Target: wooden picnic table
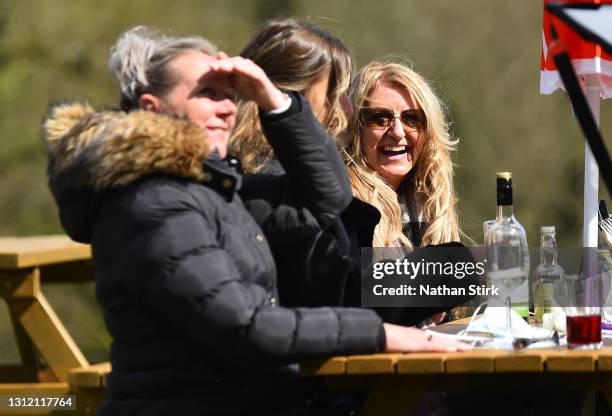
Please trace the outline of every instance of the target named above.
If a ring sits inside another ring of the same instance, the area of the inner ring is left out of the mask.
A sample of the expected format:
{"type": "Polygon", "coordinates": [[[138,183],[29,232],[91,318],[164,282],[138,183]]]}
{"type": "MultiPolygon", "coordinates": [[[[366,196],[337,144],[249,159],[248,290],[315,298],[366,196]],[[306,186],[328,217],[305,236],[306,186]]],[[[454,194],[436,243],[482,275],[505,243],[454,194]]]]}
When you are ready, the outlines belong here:
{"type": "MultiPolygon", "coordinates": [[[[88,367],[89,363],[64,326],[42,292],[41,282],[69,282],[90,281],[94,279],[90,246],[74,242],[64,235],[51,235],[32,237],[0,237],[0,296],[7,304],[21,361],[21,364],[13,366],[0,366],[0,395],[24,394],[28,392],[37,396],[48,395],[67,394],[69,390],[68,380],[70,369],[77,367],[88,367]],[[41,359],[58,382],[40,382],[38,373],[41,359]]],[[[1,410],[0,414],[8,414],[1,410]]]]}
{"type": "MultiPolygon", "coordinates": [[[[359,390],[368,392],[362,415],[407,415],[414,411],[428,392],[437,391],[505,391],[520,395],[517,391],[576,390],[588,392],[600,391],[612,407],[612,346],[606,346],[598,351],[572,351],[564,348],[548,349],[525,349],[516,351],[481,349],[460,353],[421,353],[341,356],[300,364],[303,375],[327,377],[331,385],[338,390],[359,390]]],[[[444,325],[457,327],[457,332],[465,326],[465,320],[444,325]]]]}
{"type": "MultiPolygon", "coordinates": [[[[364,391],[368,396],[363,410],[363,415],[408,415],[419,405],[427,391],[505,391],[520,395],[519,390],[536,391],[553,390],[558,392],[566,390],[601,391],[612,405],[612,347],[605,347],[598,351],[568,351],[563,348],[513,351],[491,350],[476,350],[460,353],[376,354],[332,357],[327,359],[306,361],[300,364],[302,373],[306,376],[326,377],[334,389],[347,392],[364,391]]],[[[108,362],[70,372],[70,384],[80,400],[82,414],[92,414],[105,395],[106,377],[112,368],[108,362]]],[[[536,414],[550,414],[550,403],[543,399],[541,411],[536,414]]],[[[459,320],[444,326],[462,328],[465,324],[465,320],[459,320]]]]}
{"type": "MultiPolygon", "coordinates": [[[[478,350],[462,353],[377,354],[335,357],[301,363],[301,371],[308,376],[321,376],[340,389],[368,391],[368,395],[364,409],[364,415],[409,414],[429,391],[514,391],[522,389],[535,390],[599,390],[612,405],[612,347],[605,347],[599,351],[569,351],[561,349],[524,350],[518,351],[478,350]]],[[[110,370],[110,363],[90,365],[66,329],[41,291],[41,282],[68,282],[89,281],[94,279],[90,247],[73,242],[65,236],[46,236],[42,237],[0,237],[0,296],[7,302],[22,363],[17,366],[0,366],[0,396],[29,394],[35,396],[77,394],[77,414],[92,414],[105,395],[105,379],[110,370]],[[58,382],[39,382],[38,375],[39,360],[36,350],[58,382]]],[[[456,321],[445,325],[452,330],[454,325],[458,330],[466,321],[456,321]]],[[[27,414],[56,414],[39,408],[27,414]]],[[[0,415],[15,414],[0,410],[0,415]]]]}

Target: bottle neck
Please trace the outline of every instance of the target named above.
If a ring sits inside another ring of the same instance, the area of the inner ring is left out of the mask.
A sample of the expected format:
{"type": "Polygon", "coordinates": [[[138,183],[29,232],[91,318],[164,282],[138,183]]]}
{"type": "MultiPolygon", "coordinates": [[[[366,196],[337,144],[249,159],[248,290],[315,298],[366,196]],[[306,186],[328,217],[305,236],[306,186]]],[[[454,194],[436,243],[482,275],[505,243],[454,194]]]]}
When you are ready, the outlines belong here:
{"type": "Polygon", "coordinates": [[[497,219],[498,221],[503,218],[509,218],[513,216],[513,197],[512,186],[511,181],[502,180],[498,178],[497,183],[497,190],[496,194],[497,204],[497,219]]]}
{"type": "Polygon", "coordinates": [[[499,205],[498,203],[497,207],[496,220],[498,222],[503,219],[506,218],[510,218],[514,216],[513,211],[513,206],[511,205],[499,205]]]}
{"type": "Polygon", "coordinates": [[[543,264],[555,265],[557,261],[557,248],[556,239],[554,234],[544,234],[541,236],[540,253],[540,259],[543,264]]]}

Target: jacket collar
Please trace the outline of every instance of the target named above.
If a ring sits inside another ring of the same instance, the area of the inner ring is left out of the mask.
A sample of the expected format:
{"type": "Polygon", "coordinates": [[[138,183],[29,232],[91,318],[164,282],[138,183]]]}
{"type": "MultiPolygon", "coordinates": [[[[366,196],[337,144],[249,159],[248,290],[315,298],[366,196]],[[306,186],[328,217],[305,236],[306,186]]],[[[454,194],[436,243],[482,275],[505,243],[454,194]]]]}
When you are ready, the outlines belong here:
{"type": "Polygon", "coordinates": [[[204,182],[208,168],[215,171],[213,182],[217,182],[218,171],[222,190],[225,178],[232,181],[232,192],[238,182],[235,175],[214,161],[208,161],[210,153],[205,133],[195,124],[168,116],[142,111],[126,113],[118,111],[96,111],[88,104],[77,103],[62,105],[52,108],[43,126],[48,155],[48,173],[51,182],[59,186],[67,180],[70,187],[107,189],[126,185],[152,173],[164,173],[204,182]]]}
{"type": "Polygon", "coordinates": [[[235,193],[241,188],[242,181],[241,168],[240,162],[229,154],[225,159],[221,159],[217,150],[214,150],[204,162],[203,167],[204,173],[202,181],[205,185],[215,190],[229,202],[231,202],[235,193]]]}

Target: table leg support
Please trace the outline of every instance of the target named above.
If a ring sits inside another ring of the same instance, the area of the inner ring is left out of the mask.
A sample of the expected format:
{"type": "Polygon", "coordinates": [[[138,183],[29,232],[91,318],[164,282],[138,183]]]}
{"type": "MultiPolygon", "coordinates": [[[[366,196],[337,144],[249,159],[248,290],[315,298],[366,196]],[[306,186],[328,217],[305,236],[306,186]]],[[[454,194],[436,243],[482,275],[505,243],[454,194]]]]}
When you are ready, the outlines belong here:
{"type": "MultiPolygon", "coordinates": [[[[23,301],[19,300],[14,300],[6,302],[10,316],[21,361],[21,367],[23,370],[22,377],[32,381],[37,379],[37,371],[39,365],[34,346],[27,333],[22,326],[19,319],[23,301]]],[[[25,381],[20,377],[20,381],[25,381]]]]}
{"type": "Polygon", "coordinates": [[[17,334],[22,336],[19,347],[25,364],[30,365],[31,358],[28,354],[29,347],[32,343],[40,353],[53,373],[59,381],[67,381],[70,368],[89,366],[88,362],[60,320],[40,289],[40,271],[36,268],[15,275],[11,279],[5,278],[5,281],[10,283],[3,292],[2,296],[6,298],[17,334]]]}

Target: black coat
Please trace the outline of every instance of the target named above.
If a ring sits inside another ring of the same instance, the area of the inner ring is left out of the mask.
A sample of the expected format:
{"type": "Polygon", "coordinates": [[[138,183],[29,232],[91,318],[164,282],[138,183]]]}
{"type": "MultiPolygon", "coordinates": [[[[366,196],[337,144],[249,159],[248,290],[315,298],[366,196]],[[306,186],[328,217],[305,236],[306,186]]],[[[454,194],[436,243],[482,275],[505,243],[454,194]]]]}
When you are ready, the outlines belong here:
{"type": "MultiPolygon", "coordinates": [[[[197,125],[146,112],[94,112],[88,105],[77,105],[55,107],[45,124],[49,163],[49,181],[66,232],[77,241],[91,243],[96,270],[96,290],[113,343],[111,351],[112,372],[108,380],[108,399],[100,414],[178,414],[182,415],[253,410],[266,395],[264,405],[276,409],[294,405],[293,397],[278,390],[295,391],[308,386],[285,364],[309,357],[324,355],[381,352],[386,344],[381,319],[370,310],[342,308],[288,309],[278,306],[275,265],[266,239],[236,193],[242,180],[232,163],[209,153],[205,137],[197,125]],[[278,395],[278,401],[267,401],[271,391],[278,395]]],[[[283,115],[261,119],[270,134],[282,133],[282,137],[296,137],[295,153],[289,147],[279,152],[296,166],[294,173],[305,175],[328,169],[315,144],[312,148],[319,165],[310,167],[298,154],[311,139],[309,124],[314,118],[302,99],[295,94],[293,107],[283,115]]],[[[337,215],[337,205],[343,205],[344,192],[340,189],[336,203],[332,197],[312,207],[324,217],[337,215]]]]}
{"type": "MultiPolygon", "coordinates": [[[[362,274],[361,249],[371,247],[375,228],[380,220],[381,214],[375,207],[354,197],[347,208],[338,216],[329,220],[324,224],[320,224],[303,204],[280,203],[276,197],[275,201],[280,204],[279,215],[254,215],[269,240],[278,272],[278,284],[281,302],[288,306],[334,306],[361,307],[362,274]]],[[[379,307],[373,309],[385,322],[410,326],[416,325],[437,313],[442,312],[469,300],[469,298],[457,299],[457,305],[450,303],[456,299],[441,301],[445,306],[433,307],[379,307]]],[[[464,262],[470,253],[459,243],[450,243],[441,246],[451,247],[450,256],[464,262]]],[[[419,243],[426,227],[419,223],[412,223],[403,231],[419,243]]],[[[276,161],[271,161],[265,170],[270,172],[269,179],[282,176],[284,171],[282,166],[276,161]]],[[[251,197],[251,193],[244,193],[243,197],[247,200],[251,197]]],[[[274,195],[266,195],[268,199],[274,195]]]]}
{"type": "MultiPolygon", "coordinates": [[[[342,225],[349,237],[351,250],[350,255],[353,260],[351,269],[346,280],[342,306],[361,306],[361,279],[363,274],[369,271],[366,264],[361,264],[361,247],[372,247],[374,230],[380,219],[380,212],[373,206],[354,197],[352,202],[341,215],[342,225]]],[[[414,222],[404,225],[404,234],[410,238],[416,249],[408,255],[408,260],[412,258],[418,261],[423,258],[438,261],[442,259],[434,257],[445,256],[446,260],[457,262],[474,261],[470,251],[460,243],[452,242],[429,246],[421,248],[422,237],[427,227],[427,223],[414,222]],[[428,250],[430,246],[433,250],[428,250]]],[[[440,306],[422,307],[381,307],[373,308],[385,322],[411,326],[419,324],[438,313],[447,311],[470,300],[473,296],[431,299],[432,305],[436,303],[440,306]]],[[[462,287],[468,280],[462,281],[447,281],[446,284],[462,287]]],[[[426,281],[430,279],[439,279],[437,276],[421,277],[426,281]]]]}

